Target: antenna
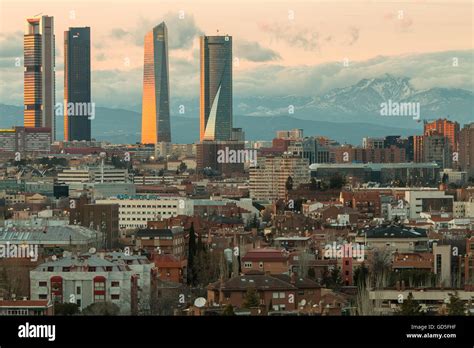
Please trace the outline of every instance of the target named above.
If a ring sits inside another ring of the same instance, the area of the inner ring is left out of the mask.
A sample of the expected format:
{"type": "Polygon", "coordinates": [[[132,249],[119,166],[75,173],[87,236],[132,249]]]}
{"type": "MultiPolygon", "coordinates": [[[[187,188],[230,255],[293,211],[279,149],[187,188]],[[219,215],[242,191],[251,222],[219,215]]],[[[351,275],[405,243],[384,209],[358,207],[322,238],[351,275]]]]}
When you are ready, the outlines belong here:
{"type": "Polygon", "coordinates": [[[39,13],[33,16],[36,17],[42,14],[42,13],[43,12],[39,13]]]}

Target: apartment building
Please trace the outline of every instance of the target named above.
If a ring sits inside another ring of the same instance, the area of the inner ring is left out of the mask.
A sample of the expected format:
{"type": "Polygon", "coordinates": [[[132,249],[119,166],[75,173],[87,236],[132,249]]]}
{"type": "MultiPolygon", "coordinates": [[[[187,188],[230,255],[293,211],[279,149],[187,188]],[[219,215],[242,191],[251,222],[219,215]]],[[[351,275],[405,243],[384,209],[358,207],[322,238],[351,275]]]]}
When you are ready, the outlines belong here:
{"type": "Polygon", "coordinates": [[[153,195],[118,195],[118,196],[106,199],[96,200],[96,204],[119,204],[119,228],[122,230],[128,229],[143,228],[147,227],[147,221],[154,221],[181,215],[193,216],[193,201],[182,197],[169,197],[153,195]]]}
{"type": "Polygon", "coordinates": [[[286,184],[288,178],[291,177],[293,182],[293,188],[297,188],[301,184],[310,182],[309,167],[309,161],[305,158],[295,157],[288,155],[283,155],[276,157],[271,156],[260,158],[258,162],[258,166],[250,168],[250,198],[258,200],[268,200],[285,199],[287,193],[286,184]]]}

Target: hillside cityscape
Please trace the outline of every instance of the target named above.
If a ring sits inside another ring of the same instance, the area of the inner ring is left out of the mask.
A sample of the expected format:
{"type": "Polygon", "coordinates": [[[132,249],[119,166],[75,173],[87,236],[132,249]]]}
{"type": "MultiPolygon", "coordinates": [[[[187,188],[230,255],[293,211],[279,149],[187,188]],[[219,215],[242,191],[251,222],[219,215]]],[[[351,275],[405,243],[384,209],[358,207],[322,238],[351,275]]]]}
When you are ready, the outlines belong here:
{"type": "MultiPolygon", "coordinates": [[[[422,85],[408,73],[387,71],[348,79],[346,83],[302,95],[282,90],[280,96],[243,92],[240,65],[260,60],[243,55],[264,51],[275,60],[283,58],[249,42],[242,48],[238,33],[196,31],[190,78],[199,81],[193,95],[181,98],[170,67],[178,36],[174,22],[186,15],[178,11],[172,21],[168,16],[148,26],[136,45],[141,49],[140,80],[126,80],[140,96],[124,106],[112,90],[96,106],[94,93],[101,77],[95,77],[95,26],[56,26],[57,14],[14,18],[24,26],[24,32],[7,40],[13,46],[22,44],[22,56],[15,61],[23,76],[23,103],[2,95],[0,101],[0,316],[126,315],[147,316],[464,316],[474,315],[474,102],[471,77],[464,88],[453,83],[432,87],[422,85]],[[64,79],[56,78],[57,66],[61,66],[64,79]]],[[[466,60],[448,54],[443,70],[455,69],[466,60]]],[[[344,58],[327,66],[351,70],[352,62],[344,58]]],[[[353,30],[349,47],[358,40],[359,31],[353,30]]],[[[133,35],[115,30],[116,40],[133,35]]],[[[379,58],[353,64],[378,64],[379,58]]],[[[5,73],[1,85],[10,84],[5,73]]],[[[274,42],[285,36],[280,30],[274,42]]],[[[12,96],[22,91],[11,87],[12,96]]],[[[472,47],[468,54],[472,68],[472,47]]]]}

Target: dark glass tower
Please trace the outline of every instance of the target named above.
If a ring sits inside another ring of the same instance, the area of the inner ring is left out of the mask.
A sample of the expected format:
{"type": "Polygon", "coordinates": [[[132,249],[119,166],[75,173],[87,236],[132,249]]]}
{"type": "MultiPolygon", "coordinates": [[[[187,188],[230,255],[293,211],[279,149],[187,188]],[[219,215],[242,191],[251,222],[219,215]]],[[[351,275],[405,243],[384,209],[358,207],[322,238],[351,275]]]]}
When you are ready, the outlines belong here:
{"type": "Polygon", "coordinates": [[[142,123],[141,142],[144,144],[155,144],[158,142],[171,142],[170,116],[169,93],[169,75],[168,52],[168,39],[167,28],[164,21],[146,34],[144,48],[144,73],[143,88],[142,111],[142,123]]]}
{"type": "Polygon", "coordinates": [[[91,140],[91,115],[89,115],[91,102],[91,85],[90,30],[89,26],[81,28],[70,28],[64,34],[64,82],[64,138],[66,141],[81,140],[91,140]]]}
{"type": "Polygon", "coordinates": [[[224,141],[231,140],[232,134],[232,120],[233,116],[232,107],[232,37],[228,36],[202,36],[200,43],[201,57],[200,62],[201,66],[200,95],[200,140],[224,141]]]}

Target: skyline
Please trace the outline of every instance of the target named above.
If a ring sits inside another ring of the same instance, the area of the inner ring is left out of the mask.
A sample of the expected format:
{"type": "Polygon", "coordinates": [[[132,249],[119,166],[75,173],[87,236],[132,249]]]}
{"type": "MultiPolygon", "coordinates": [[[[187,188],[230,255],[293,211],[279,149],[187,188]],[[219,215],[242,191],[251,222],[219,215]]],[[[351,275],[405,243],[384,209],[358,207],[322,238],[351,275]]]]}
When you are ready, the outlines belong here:
{"type": "MultiPolygon", "coordinates": [[[[45,4],[43,12],[55,16],[57,33],[62,32],[65,27],[86,25],[92,27],[92,75],[94,100],[99,104],[135,110],[140,105],[143,62],[143,38],[147,29],[164,20],[169,23],[170,47],[170,86],[173,90],[173,99],[196,97],[199,92],[199,35],[214,35],[217,29],[234,37],[234,88],[236,96],[254,95],[273,96],[290,94],[301,95],[317,95],[332,88],[346,86],[363,78],[375,77],[385,73],[411,76],[415,85],[421,88],[440,86],[472,89],[472,33],[468,7],[470,2],[429,3],[401,4],[386,3],[368,4],[357,2],[343,7],[337,15],[329,3],[290,4],[281,2],[272,7],[262,3],[247,11],[244,24],[229,18],[235,3],[231,3],[225,10],[213,9],[217,15],[208,18],[209,2],[199,6],[190,4],[180,5],[162,4],[153,19],[137,10],[141,6],[127,6],[120,4],[113,8],[98,3],[98,10],[106,8],[118,20],[127,12],[122,30],[116,24],[97,21],[100,16],[87,15],[84,3],[80,3],[72,9],[65,5],[45,4]],[[456,70],[448,69],[446,64],[454,56],[458,57],[460,63],[456,70]],[[385,40],[374,40],[372,25],[377,25],[377,33],[385,35],[385,40]],[[404,19],[395,22],[393,16],[397,16],[401,5],[404,19]],[[349,68],[341,66],[344,58],[349,58],[349,68]],[[282,27],[288,36],[275,36],[275,32],[282,32],[282,27]],[[457,25],[446,27],[455,16],[457,25]],[[289,21],[289,8],[293,11],[294,19],[289,21]],[[308,18],[309,13],[317,13],[317,19],[308,18]],[[74,19],[69,18],[73,10],[74,19]],[[115,42],[111,47],[107,42],[115,42]]],[[[17,92],[19,68],[14,65],[21,44],[12,41],[18,36],[19,23],[14,22],[15,13],[29,14],[17,5],[4,2],[1,10],[2,84],[0,88],[1,103],[17,105],[21,104],[22,93],[17,92]]],[[[62,58],[64,53],[62,48],[56,47],[57,79],[61,80],[63,73],[62,58]]],[[[61,100],[62,86],[57,86],[57,98],[61,100]]],[[[250,5],[245,3],[240,11],[245,11],[250,5]]],[[[33,14],[35,6],[31,5],[29,16],[33,14]]],[[[151,10],[155,5],[149,4],[151,10]]]]}

